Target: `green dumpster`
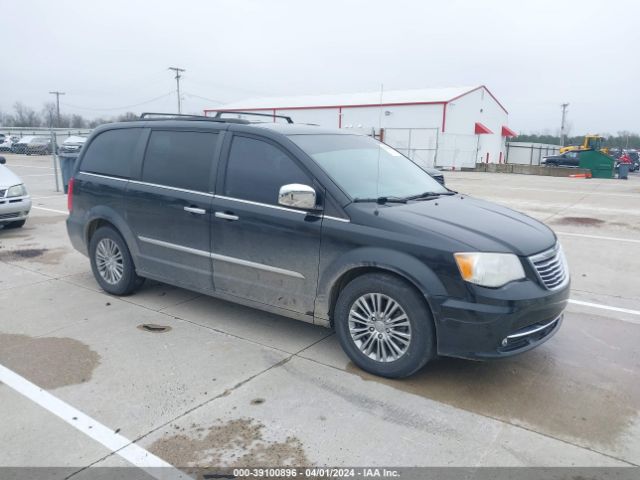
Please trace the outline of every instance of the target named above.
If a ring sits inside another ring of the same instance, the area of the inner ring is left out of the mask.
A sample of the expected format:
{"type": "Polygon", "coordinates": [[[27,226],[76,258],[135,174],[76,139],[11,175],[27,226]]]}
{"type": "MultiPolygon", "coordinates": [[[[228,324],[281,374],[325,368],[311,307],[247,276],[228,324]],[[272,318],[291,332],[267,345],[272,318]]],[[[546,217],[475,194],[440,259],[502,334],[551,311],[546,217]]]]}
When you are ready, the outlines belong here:
{"type": "Polygon", "coordinates": [[[592,176],[594,178],[614,178],[614,170],[615,160],[611,157],[597,150],[579,151],[579,167],[591,170],[592,176]]]}

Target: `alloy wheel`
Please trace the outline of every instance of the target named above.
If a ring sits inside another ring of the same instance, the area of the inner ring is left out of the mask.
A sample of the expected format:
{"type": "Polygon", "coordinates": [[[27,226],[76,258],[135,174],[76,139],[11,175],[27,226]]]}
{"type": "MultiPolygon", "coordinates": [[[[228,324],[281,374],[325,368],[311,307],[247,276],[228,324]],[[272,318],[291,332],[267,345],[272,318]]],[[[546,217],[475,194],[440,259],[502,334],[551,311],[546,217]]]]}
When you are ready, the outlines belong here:
{"type": "Polygon", "coordinates": [[[101,277],[108,283],[115,286],[122,278],[124,271],[123,255],[116,242],[109,238],[101,239],[96,248],[95,258],[98,271],[101,277]]]}
{"type": "Polygon", "coordinates": [[[377,293],[367,293],[355,300],[350,309],[348,323],[349,330],[352,340],[361,353],[378,362],[392,362],[397,360],[407,352],[411,341],[411,325],[408,316],[398,302],[385,294],[377,293]]]}

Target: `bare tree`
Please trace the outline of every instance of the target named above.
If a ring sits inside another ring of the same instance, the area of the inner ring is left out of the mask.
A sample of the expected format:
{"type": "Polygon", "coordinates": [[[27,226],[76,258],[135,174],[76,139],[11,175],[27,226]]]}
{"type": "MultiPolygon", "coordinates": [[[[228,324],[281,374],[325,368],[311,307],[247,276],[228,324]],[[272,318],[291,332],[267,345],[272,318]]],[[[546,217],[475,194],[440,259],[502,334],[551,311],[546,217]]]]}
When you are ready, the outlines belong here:
{"type": "Polygon", "coordinates": [[[88,123],[89,128],[94,128],[102,124],[108,123],[112,120],[100,117],[99,117],[91,120],[88,123]]]}
{"type": "Polygon", "coordinates": [[[14,105],[15,117],[14,115],[13,126],[18,127],[36,127],[41,125],[40,119],[37,113],[32,109],[20,102],[16,102],[14,105]]]}
{"type": "Polygon", "coordinates": [[[51,127],[57,126],[57,115],[56,104],[53,102],[46,102],[43,106],[42,113],[42,117],[44,122],[44,126],[51,127]]]}
{"type": "Polygon", "coordinates": [[[68,125],[72,128],[86,128],[87,126],[87,121],[81,115],[77,114],[72,114],[70,120],[70,125],[68,125]]]}
{"type": "Polygon", "coordinates": [[[127,112],[118,116],[117,115],[116,121],[128,121],[140,119],[138,115],[132,112],[127,112]]]}

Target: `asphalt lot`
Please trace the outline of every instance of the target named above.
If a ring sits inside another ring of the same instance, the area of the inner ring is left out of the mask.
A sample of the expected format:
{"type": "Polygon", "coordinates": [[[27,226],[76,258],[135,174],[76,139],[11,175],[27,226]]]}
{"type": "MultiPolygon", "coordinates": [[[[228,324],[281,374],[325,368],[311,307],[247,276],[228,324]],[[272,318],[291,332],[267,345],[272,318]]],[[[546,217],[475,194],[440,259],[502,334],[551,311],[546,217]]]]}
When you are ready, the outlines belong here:
{"type": "Polygon", "coordinates": [[[394,381],[372,377],[352,366],[329,330],[246,308],[152,281],[131,297],[117,298],[104,294],[93,280],[88,260],[71,248],[65,231],[66,197],[55,190],[50,158],[6,154],[7,165],[24,179],[35,203],[25,228],[0,231],[0,364],[0,379],[6,380],[7,369],[50,394],[0,384],[0,466],[62,466],[87,476],[86,466],[202,466],[217,465],[448,466],[640,466],[640,283],[640,176],[632,174],[628,181],[456,172],[445,173],[450,188],[513,207],[547,223],[557,232],[567,254],[573,277],[571,303],[559,334],[538,349],[512,359],[483,363],[439,358],[410,380],[394,381]],[[137,328],[145,323],[166,326],[170,330],[160,333],[137,328]]]}

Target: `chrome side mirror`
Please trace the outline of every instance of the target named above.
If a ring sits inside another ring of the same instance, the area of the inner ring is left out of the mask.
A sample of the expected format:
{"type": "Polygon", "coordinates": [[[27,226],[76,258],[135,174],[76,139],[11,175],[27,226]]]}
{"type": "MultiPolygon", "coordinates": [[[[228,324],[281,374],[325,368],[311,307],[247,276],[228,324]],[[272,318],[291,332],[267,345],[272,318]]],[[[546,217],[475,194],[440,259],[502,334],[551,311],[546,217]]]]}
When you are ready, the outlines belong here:
{"type": "Polygon", "coordinates": [[[278,203],[283,206],[308,210],[314,210],[316,207],[316,192],[312,187],[302,184],[288,184],[280,187],[278,198],[278,203]]]}

